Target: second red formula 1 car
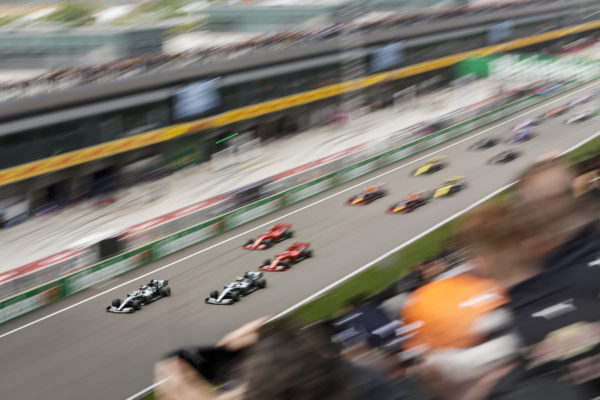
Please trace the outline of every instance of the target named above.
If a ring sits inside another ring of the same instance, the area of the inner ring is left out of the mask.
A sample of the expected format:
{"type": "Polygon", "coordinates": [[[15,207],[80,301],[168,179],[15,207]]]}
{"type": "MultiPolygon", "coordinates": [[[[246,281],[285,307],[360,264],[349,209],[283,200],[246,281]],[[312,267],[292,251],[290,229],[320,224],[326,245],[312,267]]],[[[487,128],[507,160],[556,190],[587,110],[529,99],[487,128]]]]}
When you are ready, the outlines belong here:
{"type": "Polygon", "coordinates": [[[376,186],[372,186],[368,188],[362,193],[351,198],[345,203],[348,205],[363,205],[368,204],[386,195],[388,193],[385,189],[383,184],[381,184],[376,186]]]}
{"type": "Polygon", "coordinates": [[[260,270],[269,271],[281,271],[289,269],[292,264],[296,263],[312,256],[313,252],[310,247],[310,243],[304,243],[298,242],[295,243],[285,251],[275,256],[274,260],[266,260],[260,268],[260,270]]]}
{"type": "Polygon", "coordinates": [[[244,249],[253,250],[261,250],[268,249],[276,243],[292,237],[293,233],[290,228],[293,225],[289,224],[277,224],[268,232],[259,236],[255,239],[249,239],[243,247],[244,249]]]}

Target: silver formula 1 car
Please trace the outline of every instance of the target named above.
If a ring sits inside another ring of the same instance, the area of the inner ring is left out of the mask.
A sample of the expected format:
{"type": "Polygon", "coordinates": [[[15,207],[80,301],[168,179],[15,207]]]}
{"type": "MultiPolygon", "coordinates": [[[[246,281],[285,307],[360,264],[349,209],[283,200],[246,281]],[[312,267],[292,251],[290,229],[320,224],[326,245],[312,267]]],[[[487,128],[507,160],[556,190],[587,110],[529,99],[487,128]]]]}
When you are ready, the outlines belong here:
{"type": "Polygon", "coordinates": [[[148,284],[142,285],[139,289],[127,294],[127,297],[122,300],[118,298],[112,301],[112,305],[107,307],[106,310],[113,313],[132,313],[141,309],[142,305],[146,305],[163,297],[167,297],[171,295],[171,289],[168,285],[168,280],[156,280],[152,279],[148,284]]]}
{"type": "Polygon", "coordinates": [[[222,305],[230,305],[240,300],[242,296],[245,296],[255,291],[266,287],[266,281],[263,277],[263,272],[247,271],[243,277],[238,277],[234,282],[224,285],[224,289],[219,293],[216,289],[210,293],[209,297],[205,298],[205,302],[209,304],[222,305]]]}

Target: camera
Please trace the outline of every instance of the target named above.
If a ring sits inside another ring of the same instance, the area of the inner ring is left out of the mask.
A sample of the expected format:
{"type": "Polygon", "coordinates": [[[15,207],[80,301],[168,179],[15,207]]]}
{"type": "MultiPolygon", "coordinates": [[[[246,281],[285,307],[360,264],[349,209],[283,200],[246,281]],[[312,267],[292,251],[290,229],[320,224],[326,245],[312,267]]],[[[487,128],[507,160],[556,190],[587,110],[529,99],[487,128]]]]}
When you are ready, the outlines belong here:
{"type": "Polygon", "coordinates": [[[230,351],[223,347],[205,346],[207,347],[192,347],[179,349],[169,354],[166,358],[177,357],[185,361],[190,365],[209,382],[215,385],[220,385],[228,382],[235,378],[234,374],[243,356],[247,349],[236,351],[230,351]]]}

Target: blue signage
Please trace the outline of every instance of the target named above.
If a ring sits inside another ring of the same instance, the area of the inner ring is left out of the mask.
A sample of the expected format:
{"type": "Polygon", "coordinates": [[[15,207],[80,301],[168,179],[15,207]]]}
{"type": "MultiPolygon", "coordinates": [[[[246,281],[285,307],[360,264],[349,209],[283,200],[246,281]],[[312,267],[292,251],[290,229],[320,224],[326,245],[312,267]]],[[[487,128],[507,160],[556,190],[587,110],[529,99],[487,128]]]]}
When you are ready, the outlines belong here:
{"type": "Polygon", "coordinates": [[[495,44],[507,40],[511,38],[513,34],[513,20],[508,20],[501,23],[495,25],[488,29],[486,37],[487,44],[495,44]]]}
{"type": "Polygon", "coordinates": [[[175,92],[173,106],[173,117],[176,120],[198,115],[219,105],[221,101],[220,95],[218,91],[218,86],[220,77],[212,80],[196,82],[185,86],[179,89],[175,92]]]}
{"type": "Polygon", "coordinates": [[[396,42],[381,47],[373,51],[372,55],[371,64],[371,72],[375,72],[384,70],[389,69],[399,64],[403,61],[404,57],[404,49],[403,42],[396,42]]]}

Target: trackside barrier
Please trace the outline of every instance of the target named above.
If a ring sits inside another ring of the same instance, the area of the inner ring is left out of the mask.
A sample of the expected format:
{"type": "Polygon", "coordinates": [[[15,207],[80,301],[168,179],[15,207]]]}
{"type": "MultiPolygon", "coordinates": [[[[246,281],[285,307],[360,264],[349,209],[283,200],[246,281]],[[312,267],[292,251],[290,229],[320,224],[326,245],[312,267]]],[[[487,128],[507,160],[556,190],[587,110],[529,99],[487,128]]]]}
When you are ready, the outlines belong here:
{"type": "MultiPolygon", "coordinates": [[[[390,150],[355,164],[284,191],[197,225],[102,262],[91,267],[9,298],[0,302],[0,323],[19,316],[62,298],[179,251],[242,225],[373,171],[391,164],[466,133],[546,100],[551,97],[532,95],[525,98],[506,105],[407,144],[390,150]]],[[[553,92],[551,98],[574,88],[578,84],[569,84],[553,92]]]]}
{"type": "Polygon", "coordinates": [[[146,264],[152,261],[152,255],[153,249],[151,245],[147,245],[133,251],[125,253],[103,262],[97,264],[91,267],[75,273],[61,279],[63,283],[64,295],[68,296],[122,274],[146,264]]]}
{"type": "Polygon", "coordinates": [[[74,250],[66,251],[71,254],[53,263],[48,267],[41,267],[30,272],[23,271],[23,274],[11,277],[9,282],[2,283],[0,291],[1,297],[5,297],[22,292],[54,280],[58,277],[61,277],[78,270],[95,265],[99,260],[97,251],[92,247],[88,247],[83,249],[75,251],[74,250]]]}
{"type": "Polygon", "coordinates": [[[148,245],[97,264],[91,267],[54,281],[5,300],[0,303],[0,323],[4,322],[44,306],[62,298],[69,296],[113,277],[142,266],[152,261],[152,246],[148,245]]]}

